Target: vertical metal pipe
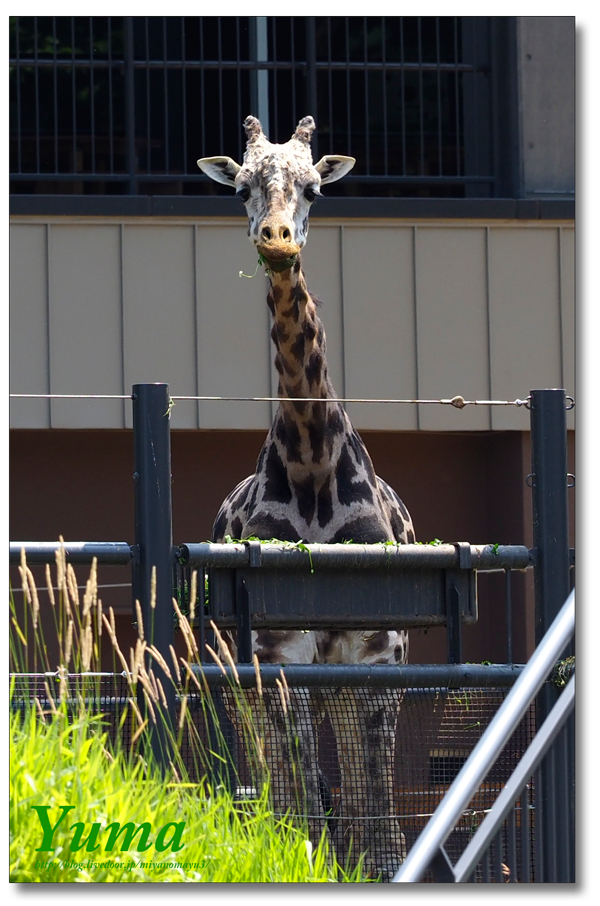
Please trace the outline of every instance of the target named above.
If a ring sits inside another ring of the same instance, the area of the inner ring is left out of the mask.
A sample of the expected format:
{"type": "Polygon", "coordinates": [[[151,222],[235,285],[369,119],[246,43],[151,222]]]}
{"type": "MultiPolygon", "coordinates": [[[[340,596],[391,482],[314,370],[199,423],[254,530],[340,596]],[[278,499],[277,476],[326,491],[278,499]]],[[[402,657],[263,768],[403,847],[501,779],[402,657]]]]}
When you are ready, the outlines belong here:
{"type": "Polygon", "coordinates": [[[58,101],[57,78],[57,44],[56,17],[52,17],[53,53],[53,64],[52,68],[53,82],[53,103],[54,157],[54,173],[57,174],[59,170],[58,123],[58,101]]]}
{"type": "Polygon", "coordinates": [[[520,883],[531,883],[531,835],[530,802],[529,785],[526,785],[522,792],[520,800],[521,810],[520,822],[521,862],[521,874],[519,879],[520,883]]]}
{"type": "Polygon", "coordinates": [[[34,74],[35,96],[35,133],[36,155],[36,173],[40,174],[41,170],[40,131],[40,111],[39,88],[38,44],[38,18],[34,16],[34,74]]]}
{"type": "Polygon", "coordinates": [[[124,55],[125,59],[125,122],[126,168],[128,176],[128,191],[130,195],[135,195],[137,189],[135,175],[136,166],[135,155],[135,114],[134,91],[134,65],[133,17],[124,17],[125,23],[124,55]]]}
{"type": "Polygon", "coordinates": [[[504,880],[502,872],[502,826],[493,842],[493,859],[492,863],[493,865],[494,877],[493,879],[494,883],[500,883],[504,880]]]}
{"type": "Polygon", "coordinates": [[[507,817],[507,854],[506,863],[510,871],[509,880],[512,884],[517,882],[517,855],[516,832],[516,803],[507,817]]]}
{"type": "Polygon", "coordinates": [[[114,132],[113,111],[115,99],[115,94],[113,88],[113,67],[112,44],[113,37],[112,28],[112,20],[109,15],[107,22],[107,44],[108,66],[108,107],[109,125],[108,129],[109,135],[109,158],[110,162],[109,171],[112,175],[115,171],[114,160],[114,132]]]}
{"type": "Polygon", "coordinates": [[[568,534],[566,402],[565,390],[560,389],[531,390],[531,448],[533,524],[534,545],[537,551],[537,561],[535,569],[535,640],[538,645],[569,594],[569,557],[568,534]]]}
{"type": "MultiPolygon", "coordinates": [[[[307,113],[313,116],[318,124],[317,90],[316,55],[316,38],[315,17],[306,17],[306,83],[307,113]]],[[[318,145],[318,129],[313,134],[311,143],[313,156],[315,160],[319,160],[318,145]]],[[[333,123],[330,121],[330,130],[333,130],[333,123]]]]}
{"type": "Polygon", "coordinates": [[[507,663],[512,664],[513,662],[513,637],[512,614],[512,571],[508,568],[505,572],[506,604],[506,615],[507,637],[507,663]]]}
{"type": "MultiPolygon", "coordinates": [[[[566,400],[565,389],[532,390],[530,398],[531,419],[533,534],[537,558],[535,569],[535,638],[538,645],[569,593],[569,558],[568,533],[566,400]]],[[[566,856],[575,832],[573,808],[565,814],[556,806],[564,800],[565,787],[572,783],[574,764],[560,757],[559,747],[555,745],[542,762],[536,787],[536,834],[540,835],[541,858],[544,874],[536,880],[547,882],[574,880],[572,867],[566,856]]],[[[537,727],[541,725],[560,693],[552,683],[546,683],[539,694],[536,711],[537,727]]]]}
{"type": "Polygon", "coordinates": [[[167,17],[162,16],[162,23],[163,65],[164,63],[163,74],[163,122],[164,148],[165,160],[164,167],[166,176],[170,174],[170,153],[169,130],[169,102],[168,93],[169,71],[167,65],[168,54],[167,51],[167,17]]]}
{"type": "Polygon", "coordinates": [[[75,37],[75,28],[74,17],[71,17],[70,23],[71,37],[71,95],[72,117],[72,173],[74,174],[78,171],[77,158],[77,91],[76,76],[75,53],[76,42],[75,37]]]}
{"type": "MultiPolygon", "coordinates": [[[[174,613],[172,603],[172,575],[173,565],[171,484],[170,425],[169,388],[167,384],[138,384],[133,386],[134,478],[136,560],[134,586],[139,594],[145,637],[148,645],[154,645],[166,661],[170,663],[169,647],[173,642],[174,613]]],[[[167,702],[166,710],[159,702],[153,703],[157,723],[149,721],[151,747],[157,762],[163,769],[167,769],[170,760],[172,733],[175,726],[175,686],[154,659],[147,657],[146,666],[162,684],[167,702]]]]}
{"type": "Polygon", "coordinates": [[[94,70],[94,45],[93,16],[89,16],[89,37],[90,77],[90,128],[91,142],[90,146],[91,154],[91,172],[96,175],[96,141],[95,118],[95,93],[94,70]]]}

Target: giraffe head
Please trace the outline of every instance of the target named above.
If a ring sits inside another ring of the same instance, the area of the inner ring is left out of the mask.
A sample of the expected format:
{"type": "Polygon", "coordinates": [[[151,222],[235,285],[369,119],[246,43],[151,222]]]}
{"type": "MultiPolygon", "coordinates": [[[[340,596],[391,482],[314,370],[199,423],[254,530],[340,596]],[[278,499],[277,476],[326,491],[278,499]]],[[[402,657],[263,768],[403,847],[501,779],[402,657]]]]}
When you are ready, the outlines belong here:
{"type": "Polygon", "coordinates": [[[311,205],[320,194],[320,186],[340,179],[355,165],[355,158],[336,155],[325,155],[318,163],[313,164],[310,142],[316,124],[310,115],[301,119],[291,139],[286,144],[274,144],[269,142],[258,119],[249,115],[243,124],[248,138],[242,166],[228,157],[214,157],[197,160],[198,166],[210,177],[218,182],[234,187],[237,195],[245,205],[249,220],[248,236],[260,254],[270,263],[283,262],[296,256],[305,243],[308,231],[308,216],[311,205]]]}

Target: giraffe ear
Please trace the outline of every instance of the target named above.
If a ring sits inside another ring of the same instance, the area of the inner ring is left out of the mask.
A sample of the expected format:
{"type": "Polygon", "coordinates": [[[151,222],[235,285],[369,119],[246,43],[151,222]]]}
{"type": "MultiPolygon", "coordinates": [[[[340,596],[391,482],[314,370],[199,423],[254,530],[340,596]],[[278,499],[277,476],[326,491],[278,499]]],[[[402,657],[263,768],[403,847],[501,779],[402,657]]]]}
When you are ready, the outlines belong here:
{"type": "Polygon", "coordinates": [[[197,161],[197,164],[204,173],[217,182],[234,187],[235,187],[235,177],[242,167],[229,157],[217,157],[204,158],[197,161]]]}
{"type": "Polygon", "coordinates": [[[325,155],[315,166],[321,177],[321,184],[325,184],[337,181],[347,174],[354,166],[356,162],[355,158],[337,155],[325,155]]]}

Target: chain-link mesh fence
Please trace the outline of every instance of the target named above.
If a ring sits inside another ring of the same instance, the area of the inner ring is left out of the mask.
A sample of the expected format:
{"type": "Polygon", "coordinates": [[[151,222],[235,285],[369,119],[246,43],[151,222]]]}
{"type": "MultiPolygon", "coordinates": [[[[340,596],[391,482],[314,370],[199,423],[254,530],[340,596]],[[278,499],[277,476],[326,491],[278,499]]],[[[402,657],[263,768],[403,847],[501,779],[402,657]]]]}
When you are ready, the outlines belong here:
{"type": "MultiPolygon", "coordinates": [[[[273,811],[305,816],[311,835],[318,836],[326,826],[339,861],[353,864],[362,852],[366,874],[389,881],[509,692],[498,688],[371,688],[367,687],[295,688],[284,686],[254,690],[211,689],[209,706],[197,687],[187,693],[186,708],[188,715],[179,750],[190,781],[198,781],[208,772],[213,781],[230,783],[238,798],[252,798],[269,772],[273,811]],[[207,758],[207,751],[217,752],[219,757],[207,758]]],[[[476,870],[476,881],[535,881],[533,788],[531,783],[506,824],[487,861],[476,870]],[[509,878],[505,864],[509,844],[515,849],[516,878],[509,878]],[[513,822],[513,833],[507,834],[508,822],[513,822]]],[[[444,845],[453,864],[459,858],[535,733],[535,706],[531,707],[444,845]]],[[[131,722],[120,720],[132,691],[125,676],[102,675],[86,685],[87,708],[104,714],[104,729],[127,750],[131,744],[131,722]]],[[[15,676],[12,699],[13,709],[24,708],[37,697],[43,709],[49,706],[48,692],[58,699],[59,690],[56,677],[15,676]]]]}

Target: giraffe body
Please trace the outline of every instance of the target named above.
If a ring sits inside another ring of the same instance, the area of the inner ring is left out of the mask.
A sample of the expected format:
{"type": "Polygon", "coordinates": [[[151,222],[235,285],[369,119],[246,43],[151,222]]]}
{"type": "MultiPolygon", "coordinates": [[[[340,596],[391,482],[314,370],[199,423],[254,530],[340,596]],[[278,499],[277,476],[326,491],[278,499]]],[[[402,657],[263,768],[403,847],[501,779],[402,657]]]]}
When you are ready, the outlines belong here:
{"type": "MultiPolygon", "coordinates": [[[[273,319],[271,335],[274,344],[280,403],[254,472],[226,497],[213,526],[213,541],[223,541],[227,534],[237,539],[253,537],[310,543],[372,543],[390,541],[407,544],[415,540],[411,518],[397,494],[376,474],[365,446],[336,395],[328,376],[325,333],[317,312],[318,300],[308,289],[300,257],[308,232],[308,211],[322,184],[341,178],[354,165],[354,159],[330,155],[313,165],[309,144],[315,121],[305,116],[288,143],[276,146],[267,140],[257,119],[249,117],[244,121],[248,140],[243,166],[227,158],[210,158],[197,162],[214,179],[235,187],[248,212],[248,235],[266,265],[269,279],[268,303],[273,319]]],[[[345,694],[361,729],[351,745],[340,745],[345,733],[337,711],[322,703],[330,715],[336,733],[342,776],[347,778],[366,757],[369,797],[354,795],[345,806],[359,816],[392,808],[394,737],[400,694],[393,690],[371,694],[368,703],[353,699],[352,689],[345,694]]],[[[406,631],[286,631],[262,630],[253,633],[253,646],[259,660],[268,663],[405,663],[409,649],[406,631]]],[[[386,876],[394,872],[404,856],[403,834],[393,832],[392,852],[374,823],[341,824],[337,843],[346,854],[352,836],[355,851],[380,851],[371,868],[386,876]]],[[[301,720],[305,771],[314,750],[314,739],[305,719],[301,720]]],[[[318,784],[314,770],[306,785],[314,798],[304,806],[315,810],[318,784]]],[[[273,756],[278,771],[285,771],[281,752],[273,756]]]]}

